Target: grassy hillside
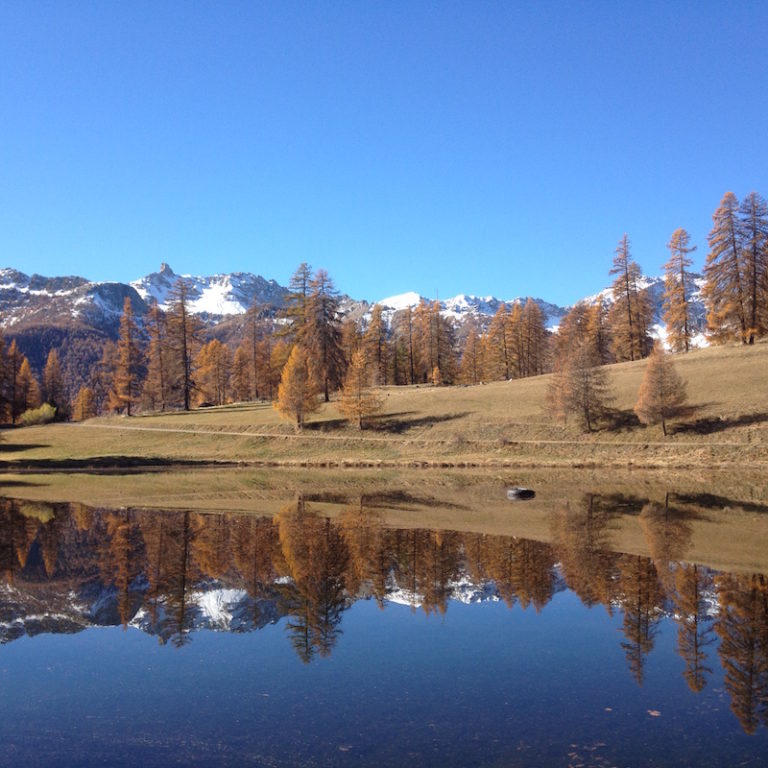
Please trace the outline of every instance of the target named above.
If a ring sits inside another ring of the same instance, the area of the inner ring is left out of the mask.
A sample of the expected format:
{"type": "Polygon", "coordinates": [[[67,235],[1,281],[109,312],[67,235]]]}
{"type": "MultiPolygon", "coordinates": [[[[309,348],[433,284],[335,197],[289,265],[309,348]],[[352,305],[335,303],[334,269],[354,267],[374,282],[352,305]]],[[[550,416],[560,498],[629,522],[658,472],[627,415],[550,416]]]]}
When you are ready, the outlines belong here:
{"type": "Polygon", "coordinates": [[[686,382],[694,413],[686,423],[672,423],[670,436],[664,439],[660,427],[641,427],[632,412],[646,361],[609,366],[614,395],[615,419],[587,435],[550,418],[546,395],[550,376],[466,387],[439,388],[428,386],[387,388],[384,411],[363,433],[343,422],[333,402],[324,405],[298,436],[269,404],[244,404],[179,413],[148,415],[129,418],[103,417],[81,424],[63,424],[4,431],[0,443],[0,460],[4,469],[130,463],[180,461],[211,462],[230,461],[269,465],[432,466],[591,466],[693,468],[702,466],[761,467],[768,464],[768,343],[751,347],[729,346],[696,351],[673,358],[678,371],[686,382]]]}

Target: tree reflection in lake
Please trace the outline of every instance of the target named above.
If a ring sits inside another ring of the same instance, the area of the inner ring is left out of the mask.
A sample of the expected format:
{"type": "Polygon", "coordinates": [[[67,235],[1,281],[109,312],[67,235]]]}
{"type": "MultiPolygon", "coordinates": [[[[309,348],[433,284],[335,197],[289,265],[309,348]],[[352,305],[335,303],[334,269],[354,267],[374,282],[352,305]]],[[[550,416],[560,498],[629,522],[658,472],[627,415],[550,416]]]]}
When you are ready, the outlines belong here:
{"type": "Polygon", "coordinates": [[[379,512],[383,505],[403,502],[401,497],[362,496],[333,498],[343,511],[334,518],[323,513],[324,500],[298,496],[271,519],[244,515],[142,510],[94,510],[81,505],[33,503],[10,499],[0,500],[0,567],[5,585],[0,602],[0,637],[5,644],[25,634],[78,631],[92,625],[132,625],[178,647],[190,642],[192,630],[208,628],[242,633],[282,620],[296,653],[305,663],[330,654],[340,639],[344,612],[355,600],[373,598],[382,608],[389,602],[405,602],[427,614],[445,614],[454,598],[469,601],[489,598],[541,612],[561,589],[570,588],[586,606],[602,605],[610,614],[621,612],[622,647],[631,674],[640,686],[663,619],[676,622],[677,651],[684,663],[683,674],[691,690],[700,693],[713,673],[715,643],[732,709],[746,732],[768,724],[768,585],[765,575],[716,574],[705,566],[684,562],[698,508],[691,500],[667,496],[664,501],[588,494],[551,513],[551,544],[509,536],[382,527],[379,512]],[[618,520],[627,515],[636,517],[652,557],[613,551],[618,520]]]}

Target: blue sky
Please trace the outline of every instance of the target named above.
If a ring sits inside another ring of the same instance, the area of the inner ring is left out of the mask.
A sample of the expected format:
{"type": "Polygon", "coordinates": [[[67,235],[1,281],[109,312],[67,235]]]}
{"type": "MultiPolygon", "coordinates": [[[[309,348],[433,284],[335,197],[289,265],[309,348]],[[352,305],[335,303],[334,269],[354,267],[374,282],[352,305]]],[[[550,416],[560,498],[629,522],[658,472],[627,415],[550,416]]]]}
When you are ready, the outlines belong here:
{"type": "Polygon", "coordinates": [[[606,285],[614,250],[624,231],[630,235],[634,256],[646,273],[659,274],[672,230],[685,226],[697,246],[696,265],[703,264],[712,213],[728,189],[740,198],[754,189],[768,196],[768,5],[756,2],[320,2],[36,2],[3,0],[0,13],[0,265],[43,274],[80,274],[91,279],[132,280],[168,263],[179,273],[251,271],[285,284],[300,261],[327,269],[342,292],[371,300],[410,290],[443,298],[462,292],[502,296],[532,295],[567,304],[606,285]]]}

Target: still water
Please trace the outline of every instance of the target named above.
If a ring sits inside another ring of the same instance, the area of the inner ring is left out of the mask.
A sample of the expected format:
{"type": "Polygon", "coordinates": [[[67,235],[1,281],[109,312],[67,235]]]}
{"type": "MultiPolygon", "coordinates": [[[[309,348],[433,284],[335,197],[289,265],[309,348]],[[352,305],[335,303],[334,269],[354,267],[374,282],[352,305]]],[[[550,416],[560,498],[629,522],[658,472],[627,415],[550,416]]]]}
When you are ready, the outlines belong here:
{"type": "Polygon", "coordinates": [[[9,499],[0,501],[0,765],[90,766],[95,765],[419,766],[768,766],[768,582],[762,573],[716,571],[685,559],[696,505],[587,495],[552,513],[550,544],[511,536],[383,527],[362,498],[332,518],[310,498],[298,498],[271,517],[137,510],[100,510],[72,504],[49,505],[9,499]],[[618,515],[636,515],[653,558],[606,549],[608,533],[618,515]]]}

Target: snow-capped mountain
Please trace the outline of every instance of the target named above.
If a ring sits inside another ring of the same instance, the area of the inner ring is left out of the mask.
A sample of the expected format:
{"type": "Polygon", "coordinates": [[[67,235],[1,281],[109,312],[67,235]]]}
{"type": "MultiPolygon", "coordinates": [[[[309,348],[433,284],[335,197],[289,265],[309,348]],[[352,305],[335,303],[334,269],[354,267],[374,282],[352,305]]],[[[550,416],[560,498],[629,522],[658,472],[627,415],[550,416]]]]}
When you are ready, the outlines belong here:
{"type": "Polygon", "coordinates": [[[147,304],[155,302],[164,310],[170,309],[173,299],[173,291],[179,280],[183,280],[188,292],[190,311],[206,319],[216,320],[228,316],[242,314],[255,302],[277,306],[282,306],[288,291],[273,280],[267,280],[260,276],[241,272],[204,277],[187,275],[177,275],[168,264],[163,263],[159,271],[150,274],[130,284],[147,304]]]}

